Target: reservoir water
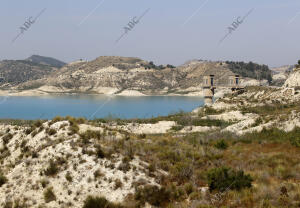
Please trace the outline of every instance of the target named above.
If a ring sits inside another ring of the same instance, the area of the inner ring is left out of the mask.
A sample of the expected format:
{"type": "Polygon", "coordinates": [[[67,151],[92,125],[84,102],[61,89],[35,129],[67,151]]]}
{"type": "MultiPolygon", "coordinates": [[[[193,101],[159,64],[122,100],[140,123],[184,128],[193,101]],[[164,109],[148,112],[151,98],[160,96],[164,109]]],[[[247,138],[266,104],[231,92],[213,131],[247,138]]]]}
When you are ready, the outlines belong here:
{"type": "Polygon", "coordinates": [[[25,119],[51,119],[57,115],[64,116],[84,117],[88,119],[112,117],[116,118],[149,118],[157,116],[164,116],[181,111],[189,112],[198,107],[204,105],[204,101],[203,97],[171,96],[152,96],[130,97],[118,96],[96,95],[58,95],[54,96],[26,97],[0,97],[0,118],[25,119]]]}

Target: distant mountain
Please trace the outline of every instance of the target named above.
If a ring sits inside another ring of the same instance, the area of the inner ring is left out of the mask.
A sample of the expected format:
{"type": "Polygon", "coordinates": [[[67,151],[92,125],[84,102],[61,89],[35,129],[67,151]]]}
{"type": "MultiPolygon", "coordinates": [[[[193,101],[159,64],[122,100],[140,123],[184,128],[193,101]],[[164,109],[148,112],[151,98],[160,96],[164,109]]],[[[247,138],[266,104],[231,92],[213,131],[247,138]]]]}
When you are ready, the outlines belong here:
{"type": "Polygon", "coordinates": [[[37,55],[32,55],[32,56],[24,60],[39,64],[50,65],[48,66],[59,68],[63,67],[66,63],[65,63],[61,61],[50,57],[46,57],[37,55]]]}
{"type": "MultiPolygon", "coordinates": [[[[0,87],[3,88],[9,88],[25,82],[40,79],[48,75],[58,69],[47,65],[41,64],[23,60],[2,60],[4,61],[0,61],[0,87]]],[[[32,86],[32,88],[33,88],[38,86],[32,86]]]]}

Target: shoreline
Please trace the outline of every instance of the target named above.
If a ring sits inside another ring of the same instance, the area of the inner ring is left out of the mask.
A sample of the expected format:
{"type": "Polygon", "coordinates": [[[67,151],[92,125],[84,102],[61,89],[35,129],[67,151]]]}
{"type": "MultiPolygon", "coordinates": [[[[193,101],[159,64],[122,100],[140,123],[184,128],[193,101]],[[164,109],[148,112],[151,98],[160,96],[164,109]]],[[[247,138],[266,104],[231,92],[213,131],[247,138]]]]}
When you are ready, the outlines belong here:
{"type": "MultiPolygon", "coordinates": [[[[46,91],[35,89],[37,90],[12,91],[14,90],[0,90],[0,97],[31,97],[54,96],[64,96],[64,95],[68,96],[72,95],[77,96],[83,95],[92,96],[109,96],[132,97],[148,97],[153,96],[153,97],[157,96],[157,97],[161,96],[162,97],[166,96],[183,97],[204,97],[204,93],[203,89],[195,89],[188,91],[187,90],[185,94],[184,91],[183,91],[179,93],[168,93],[163,91],[152,94],[146,94],[140,91],[134,90],[125,90],[119,93],[114,93],[119,91],[104,93],[103,90],[101,93],[93,92],[83,92],[77,91],[79,92],[64,91],[58,92],[60,91],[46,91]]],[[[216,98],[223,97],[225,93],[226,95],[230,90],[226,88],[220,87],[220,88],[216,90],[215,97],[216,98]]]]}

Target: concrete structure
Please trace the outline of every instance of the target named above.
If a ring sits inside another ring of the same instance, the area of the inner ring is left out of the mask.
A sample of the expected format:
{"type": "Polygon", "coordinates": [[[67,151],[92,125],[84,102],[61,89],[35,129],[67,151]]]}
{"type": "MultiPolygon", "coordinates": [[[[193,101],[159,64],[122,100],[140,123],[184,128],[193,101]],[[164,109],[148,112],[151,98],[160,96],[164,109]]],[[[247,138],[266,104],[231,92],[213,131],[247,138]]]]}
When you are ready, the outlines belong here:
{"type": "MultiPolygon", "coordinates": [[[[204,91],[204,99],[205,105],[212,105],[213,103],[213,99],[215,92],[216,86],[214,82],[214,75],[207,75],[203,77],[203,82],[202,86],[204,91]]],[[[233,76],[229,76],[229,83],[228,87],[231,88],[232,92],[235,93],[237,92],[238,94],[244,91],[244,87],[242,87],[240,86],[240,82],[241,80],[239,75],[231,75],[233,76]]]]}
{"type": "Polygon", "coordinates": [[[3,81],[4,81],[4,77],[3,73],[0,73],[0,82],[3,81]]]}
{"type": "Polygon", "coordinates": [[[234,92],[244,90],[244,88],[242,87],[240,87],[240,82],[241,80],[239,75],[231,75],[233,76],[229,76],[229,85],[232,91],[234,92]]]}
{"type": "Polygon", "coordinates": [[[203,81],[204,97],[205,105],[209,105],[213,104],[213,99],[215,87],[214,79],[214,75],[208,75],[210,76],[205,76],[203,77],[203,81]]]}

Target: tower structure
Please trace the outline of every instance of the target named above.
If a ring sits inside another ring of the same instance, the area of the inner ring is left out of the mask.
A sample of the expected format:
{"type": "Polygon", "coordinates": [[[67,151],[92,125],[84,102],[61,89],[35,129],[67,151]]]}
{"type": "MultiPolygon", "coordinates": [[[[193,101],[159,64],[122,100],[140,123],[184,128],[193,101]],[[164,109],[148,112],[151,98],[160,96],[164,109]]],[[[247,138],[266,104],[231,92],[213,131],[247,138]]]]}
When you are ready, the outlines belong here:
{"type": "Polygon", "coordinates": [[[215,86],[214,79],[214,75],[210,75],[208,76],[204,76],[203,79],[203,85],[204,95],[204,99],[205,105],[211,105],[213,103],[213,99],[214,93],[216,87],[215,86]]]}
{"type": "Polygon", "coordinates": [[[4,77],[3,73],[0,72],[0,82],[4,81],[4,77]]]}
{"type": "Polygon", "coordinates": [[[240,82],[241,80],[239,75],[231,75],[233,76],[229,76],[229,85],[233,93],[234,92],[239,91],[244,89],[244,88],[240,86],[240,82]]]}

